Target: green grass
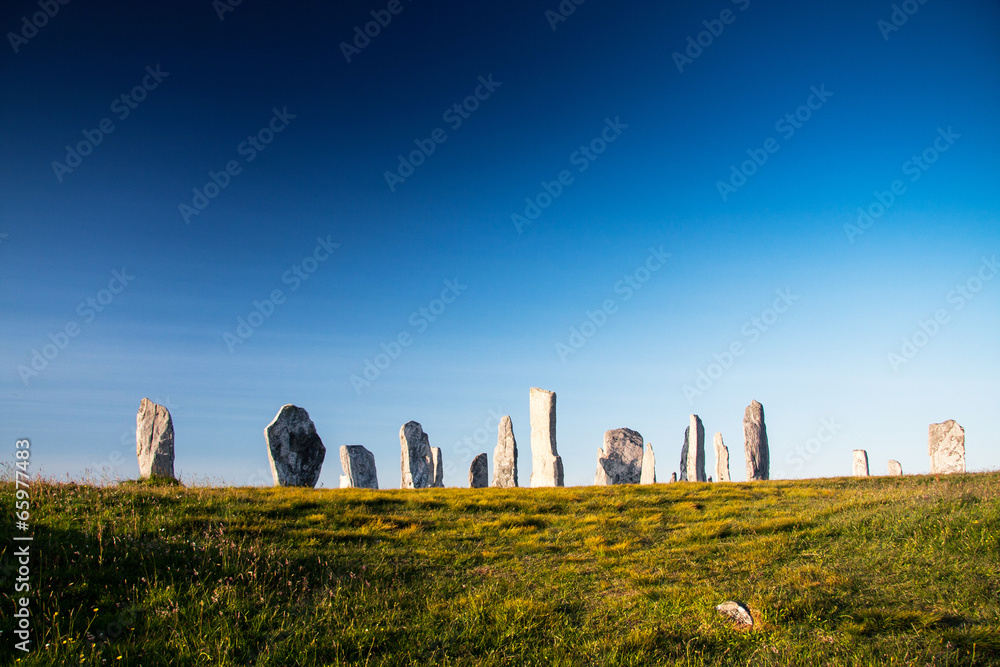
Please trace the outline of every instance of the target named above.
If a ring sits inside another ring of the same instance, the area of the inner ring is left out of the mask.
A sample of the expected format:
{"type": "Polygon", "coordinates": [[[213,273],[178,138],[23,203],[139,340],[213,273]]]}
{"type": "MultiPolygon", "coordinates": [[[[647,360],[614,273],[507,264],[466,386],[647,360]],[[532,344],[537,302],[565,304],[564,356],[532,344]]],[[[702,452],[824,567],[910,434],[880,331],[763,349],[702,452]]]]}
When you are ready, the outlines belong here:
{"type": "MultiPolygon", "coordinates": [[[[379,491],[188,487],[157,484],[124,484],[108,487],[48,483],[32,486],[33,558],[31,580],[35,650],[27,656],[13,650],[12,520],[0,528],[5,565],[0,586],[0,663],[30,665],[410,665],[1000,665],[1000,472],[954,476],[852,479],[551,489],[379,491]],[[731,598],[748,604],[758,624],[741,632],[716,613],[713,606],[731,598]]],[[[14,508],[14,485],[0,483],[0,504],[14,508]]]]}

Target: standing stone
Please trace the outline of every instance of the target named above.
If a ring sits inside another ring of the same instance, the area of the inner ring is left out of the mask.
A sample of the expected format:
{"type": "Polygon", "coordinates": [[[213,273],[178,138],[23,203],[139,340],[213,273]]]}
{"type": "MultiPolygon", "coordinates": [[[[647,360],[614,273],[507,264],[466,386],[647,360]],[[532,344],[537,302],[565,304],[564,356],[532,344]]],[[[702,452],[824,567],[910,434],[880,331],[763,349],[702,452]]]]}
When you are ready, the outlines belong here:
{"type": "Polygon", "coordinates": [[[965,431],[955,420],[948,420],[942,423],[930,424],[929,429],[929,442],[930,470],[931,474],[964,473],[966,469],[965,452],[965,431]]]}
{"type": "Polygon", "coordinates": [[[374,454],[362,445],[341,445],[339,453],[344,474],[340,476],[340,488],[358,488],[379,489],[374,454]]]}
{"type": "Polygon", "coordinates": [[[656,484],[655,466],[655,457],[651,443],[646,443],[642,459],[640,480],[640,484],[656,484]]]}
{"type": "Polygon", "coordinates": [[[888,463],[888,474],[891,476],[901,476],[903,475],[901,463],[895,460],[890,460],[888,463]]]}
{"type": "Polygon", "coordinates": [[[494,454],[494,474],[492,486],[500,488],[514,488],[518,486],[517,465],[518,451],[512,428],[512,422],[510,416],[503,416],[498,425],[498,439],[494,454]]]}
{"type": "Polygon", "coordinates": [[[678,481],[676,472],[672,472],[670,482],[673,483],[678,481]]]}
{"type": "Polygon", "coordinates": [[[265,434],[272,477],[276,486],[290,486],[315,487],[318,480],[325,457],[326,449],[317,433],[315,426],[305,409],[290,404],[283,406],[265,430],[265,434]]]}
{"type": "Polygon", "coordinates": [[[855,477],[869,477],[869,468],[867,452],[864,450],[853,450],[853,466],[852,475],[855,477]]]}
{"type": "Polygon", "coordinates": [[[538,388],[530,388],[530,416],[532,460],[531,487],[564,487],[564,475],[562,461],[557,451],[556,434],[556,393],[538,388]]]}
{"type": "Polygon", "coordinates": [[[418,489],[430,487],[434,481],[434,469],[432,465],[432,456],[428,437],[418,422],[410,421],[403,425],[400,431],[401,461],[401,489],[418,489]]]}
{"type": "Polygon", "coordinates": [[[682,445],[681,456],[679,468],[680,471],[679,476],[679,481],[688,481],[687,470],[687,463],[689,447],[690,431],[690,427],[687,427],[685,431],[683,444],[682,445]]]}
{"type": "Polygon", "coordinates": [[[595,485],[638,484],[641,478],[643,451],[643,438],[638,432],[625,428],[621,428],[605,431],[603,447],[598,450],[597,471],[595,477],[595,485]]]}
{"type": "Polygon", "coordinates": [[[716,433],[714,437],[715,461],[715,477],[718,482],[731,482],[729,462],[729,452],[723,441],[722,433],[716,433]]]}
{"type": "Polygon", "coordinates": [[[758,401],[754,400],[746,409],[743,424],[744,428],[747,481],[769,480],[769,449],[763,407],[758,401]]]}
{"type": "Polygon", "coordinates": [[[469,478],[470,488],[488,488],[489,477],[487,455],[486,453],[481,453],[473,459],[470,469],[469,478]]]}
{"type": "Polygon", "coordinates": [[[443,460],[442,449],[435,447],[431,448],[431,452],[433,475],[432,487],[440,488],[444,488],[443,477],[443,460]]]}
{"type": "Polygon", "coordinates": [[[171,415],[166,407],[157,404],[144,397],[141,401],[136,421],[136,452],[141,478],[160,477],[174,479],[174,432],[171,415]]]}
{"type": "Polygon", "coordinates": [[[690,424],[685,432],[685,446],[683,451],[686,455],[685,460],[681,460],[682,480],[703,482],[707,480],[705,465],[704,429],[701,419],[696,415],[690,415],[690,424]]]}

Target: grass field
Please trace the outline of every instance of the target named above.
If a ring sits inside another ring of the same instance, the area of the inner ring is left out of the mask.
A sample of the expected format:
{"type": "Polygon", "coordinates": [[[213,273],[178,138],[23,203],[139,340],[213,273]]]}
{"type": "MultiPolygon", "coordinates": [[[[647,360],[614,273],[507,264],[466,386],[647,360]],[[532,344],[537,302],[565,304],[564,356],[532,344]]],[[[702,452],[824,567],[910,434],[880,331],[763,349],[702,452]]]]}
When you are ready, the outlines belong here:
{"type": "MultiPolygon", "coordinates": [[[[191,488],[133,483],[102,487],[47,483],[31,487],[34,548],[30,579],[34,651],[13,651],[13,519],[3,523],[1,663],[29,665],[407,665],[1000,665],[1000,473],[978,474],[715,484],[697,483],[553,489],[315,490],[262,488],[191,488]],[[730,598],[747,603],[758,623],[751,631],[734,628],[713,607],[730,598]]],[[[0,483],[0,501],[14,513],[14,486],[0,483]]]]}

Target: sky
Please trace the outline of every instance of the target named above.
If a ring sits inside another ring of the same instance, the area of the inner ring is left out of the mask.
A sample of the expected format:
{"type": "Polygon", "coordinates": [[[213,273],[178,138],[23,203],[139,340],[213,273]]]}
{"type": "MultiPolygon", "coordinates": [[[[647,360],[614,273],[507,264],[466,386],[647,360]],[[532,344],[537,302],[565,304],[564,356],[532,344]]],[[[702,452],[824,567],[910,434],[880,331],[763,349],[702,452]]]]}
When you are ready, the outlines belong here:
{"type": "Polygon", "coordinates": [[[228,0],[169,3],[10,1],[0,13],[0,336],[0,450],[13,458],[16,439],[30,438],[33,474],[102,481],[136,478],[135,416],[143,396],[169,407],[176,435],[176,472],[188,484],[270,485],[264,429],[285,403],[306,408],[328,450],[319,485],[339,486],[341,444],[363,444],[375,454],[381,488],[399,488],[399,427],[415,419],[444,454],[446,486],[467,486],[469,464],[480,451],[492,458],[500,416],[512,416],[522,487],[530,480],[529,388],[541,387],[557,393],[557,441],[568,485],[592,484],[605,430],[631,427],[653,445],[660,482],[676,471],[690,413],[704,420],[711,475],[713,434],[723,433],[734,480],[745,480],[742,418],[752,399],[764,404],[773,479],[850,475],[853,449],[867,449],[873,475],[897,459],[906,473],[928,473],[927,425],[954,418],[966,429],[968,470],[1000,469],[1000,265],[1000,5],[984,0],[881,2],[604,2],[600,0],[475,3],[399,0],[278,5],[228,0]]]}

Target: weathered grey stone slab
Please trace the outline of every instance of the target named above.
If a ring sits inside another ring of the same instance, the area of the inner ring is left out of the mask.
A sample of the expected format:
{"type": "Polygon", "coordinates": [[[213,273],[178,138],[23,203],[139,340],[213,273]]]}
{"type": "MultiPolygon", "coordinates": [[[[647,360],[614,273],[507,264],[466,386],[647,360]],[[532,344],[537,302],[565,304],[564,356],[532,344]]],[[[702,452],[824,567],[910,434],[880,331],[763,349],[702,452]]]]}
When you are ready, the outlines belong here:
{"type": "Polygon", "coordinates": [[[563,465],[557,451],[556,434],[556,393],[538,388],[530,388],[530,413],[532,464],[531,487],[562,487],[564,483],[563,465]]]}
{"type": "Polygon", "coordinates": [[[431,448],[431,453],[433,476],[432,487],[442,488],[444,487],[443,478],[443,457],[442,450],[437,447],[431,448]]]}
{"type": "Polygon", "coordinates": [[[595,485],[638,484],[641,478],[643,451],[643,438],[638,432],[625,428],[605,431],[603,447],[598,450],[597,469],[595,477],[595,485]]]}
{"type": "Polygon", "coordinates": [[[171,415],[166,407],[157,404],[144,397],[141,401],[136,420],[136,451],[140,472],[140,478],[144,479],[153,476],[174,479],[174,432],[171,415]]]}
{"type": "Polygon", "coordinates": [[[855,477],[869,477],[869,466],[867,452],[864,450],[853,450],[853,460],[852,475],[855,477]]]}
{"type": "Polygon", "coordinates": [[[645,448],[643,453],[641,469],[640,484],[656,484],[655,465],[655,457],[651,443],[646,443],[645,448]]]}
{"type": "Polygon", "coordinates": [[[676,472],[672,472],[670,482],[674,483],[678,481],[676,472]]]}
{"type": "Polygon", "coordinates": [[[687,464],[689,453],[690,430],[690,426],[688,426],[685,431],[684,438],[682,445],[681,456],[679,467],[679,481],[688,481],[687,464]]]}
{"type": "Polygon", "coordinates": [[[734,601],[728,601],[716,606],[716,610],[722,615],[738,626],[752,627],[754,622],[751,614],[749,610],[746,606],[734,601]]]}
{"type": "Polygon", "coordinates": [[[374,454],[362,445],[342,445],[339,451],[342,467],[344,472],[340,477],[340,488],[358,488],[379,489],[374,454]]]}
{"type": "Polygon", "coordinates": [[[433,485],[435,472],[433,467],[431,450],[428,437],[418,422],[410,421],[402,426],[400,432],[401,460],[401,489],[416,489],[427,488],[433,485]]]}
{"type": "Polygon", "coordinates": [[[305,409],[289,404],[283,406],[265,430],[265,435],[270,465],[274,482],[278,486],[291,486],[314,487],[318,481],[325,457],[326,449],[317,433],[315,426],[305,409]]]}
{"type": "Polygon", "coordinates": [[[470,488],[487,488],[489,480],[487,453],[481,453],[473,459],[470,469],[469,478],[470,488]]]}
{"type": "Polygon", "coordinates": [[[902,476],[903,474],[901,463],[895,460],[890,460],[888,463],[888,474],[891,476],[902,476]]]}
{"type": "Polygon", "coordinates": [[[707,480],[705,465],[704,427],[698,415],[690,415],[690,423],[685,432],[686,446],[686,461],[682,463],[682,471],[686,471],[685,480],[703,482],[707,480]]]}
{"type": "Polygon", "coordinates": [[[714,436],[715,462],[715,479],[719,482],[731,482],[729,462],[729,453],[728,449],[724,444],[722,434],[717,432],[714,436]]]}
{"type": "Polygon", "coordinates": [[[517,445],[512,428],[512,422],[510,416],[503,416],[498,425],[498,439],[494,454],[494,474],[491,486],[501,488],[513,488],[518,486],[517,456],[518,457],[517,445]]]}
{"type": "Polygon", "coordinates": [[[769,449],[763,407],[758,401],[754,400],[746,409],[743,423],[744,428],[747,481],[769,480],[769,449]]]}
{"type": "Polygon", "coordinates": [[[930,424],[929,429],[929,439],[930,473],[935,474],[964,473],[966,469],[965,448],[965,432],[963,427],[953,420],[948,420],[942,423],[930,424]]]}

